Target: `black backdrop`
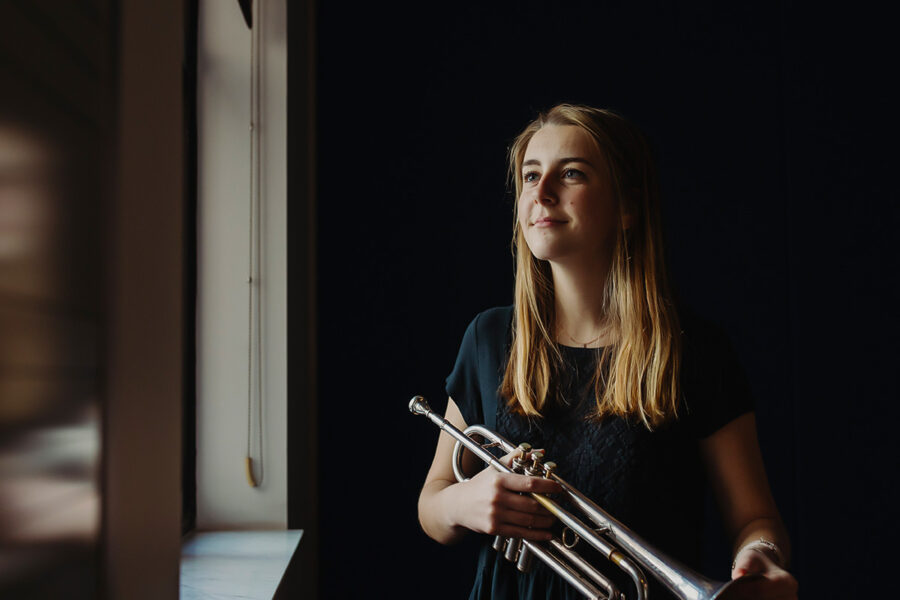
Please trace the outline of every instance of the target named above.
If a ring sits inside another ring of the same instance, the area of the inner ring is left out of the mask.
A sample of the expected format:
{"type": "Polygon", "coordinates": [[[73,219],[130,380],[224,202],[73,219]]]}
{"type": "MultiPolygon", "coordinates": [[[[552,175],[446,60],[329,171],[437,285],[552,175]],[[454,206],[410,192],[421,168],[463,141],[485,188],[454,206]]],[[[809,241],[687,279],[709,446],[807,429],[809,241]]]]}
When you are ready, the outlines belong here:
{"type": "MultiPolygon", "coordinates": [[[[320,0],[316,25],[319,480],[320,589],[323,597],[465,597],[472,580],[473,546],[443,548],[423,535],[416,520],[416,498],[432,456],[438,430],[405,409],[410,396],[423,393],[440,410],[446,405],[442,382],[451,368],[464,328],[477,311],[512,299],[511,204],[504,177],[506,146],[536,111],[564,101],[612,107],[639,123],[655,142],[661,172],[670,263],[680,297],[730,334],[754,385],[761,441],[770,479],[794,543],[794,566],[804,597],[866,597],[884,586],[871,567],[884,565],[889,541],[897,533],[888,509],[896,499],[897,444],[889,428],[896,417],[897,254],[892,237],[900,222],[891,168],[895,165],[893,103],[887,92],[896,76],[885,15],[786,2],[758,2],[741,8],[715,2],[672,3],[420,2],[367,3],[320,0]]],[[[728,551],[712,531],[707,570],[721,579],[727,573],[728,551]]]]}

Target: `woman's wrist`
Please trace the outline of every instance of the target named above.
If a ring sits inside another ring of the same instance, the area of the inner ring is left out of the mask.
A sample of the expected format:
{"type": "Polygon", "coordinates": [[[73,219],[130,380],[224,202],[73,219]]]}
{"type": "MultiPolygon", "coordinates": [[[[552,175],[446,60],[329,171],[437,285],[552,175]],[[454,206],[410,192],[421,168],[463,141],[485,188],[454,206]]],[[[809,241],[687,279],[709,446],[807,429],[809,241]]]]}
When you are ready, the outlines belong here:
{"type": "Polygon", "coordinates": [[[452,498],[456,484],[441,480],[436,480],[427,485],[420,496],[419,507],[420,522],[427,535],[442,544],[452,544],[460,540],[466,533],[465,528],[455,522],[455,503],[452,498]]]}
{"type": "Polygon", "coordinates": [[[466,530],[460,521],[458,514],[458,509],[460,501],[459,495],[461,482],[457,482],[449,485],[442,490],[442,495],[441,499],[442,509],[441,511],[444,517],[444,526],[448,528],[456,536],[460,535],[466,530]]]}
{"type": "Polygon", "coordinates": [[[734,556],[734,560],[732,564],[732,571],[735,567],[739,556],[746,551],[752,551],[761,553],[780,568],[785,569],[786,565],[784,554],[778,545],[764,537],[760,537],[745,543],[740,547],[734,556]]]}

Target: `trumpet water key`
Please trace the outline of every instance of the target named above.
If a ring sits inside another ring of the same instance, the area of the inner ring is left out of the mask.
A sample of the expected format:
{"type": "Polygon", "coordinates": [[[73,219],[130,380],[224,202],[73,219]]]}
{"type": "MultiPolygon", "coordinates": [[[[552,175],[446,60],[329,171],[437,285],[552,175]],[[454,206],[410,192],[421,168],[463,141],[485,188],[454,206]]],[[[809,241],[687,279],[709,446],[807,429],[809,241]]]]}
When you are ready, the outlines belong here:
{"type": "Polygon", "coordinates": [[[544,494],[529,493],[565,526],[563,539],[554,539],[545,544],[524,540],[508,540],[498,536],[493,547],[524,571],[528,569],[534,557],[538,558],[586,597],[598,600],[648,599],[648,586],[644,571],[648,572],[681,600],[750,600],[748,588],[759,576],[747,576],[728,582],[720,582],[708,579],[658,550],[614,518],[556,474],[554,462],[543,462],[542,452],[533,452],[524,460],[531,448],[526,444],[516,446],[484,426],[474,425],[462,431],[433,411],[422,396],[414,396],[409,403],[409,410],[415,414],[425,416],[441,429],[456,439],[453,455],[452,466],[456,479],[461,482],[467,480],[461,465],[463,447],[467,449],[491,467],[505,473],[518,473],[552,479],[560,485],[566,498],[593,523],[593,528],[544,494]],[[584,541],[629,575],[634,585],[634,595],[625,595],[605,576],[573,549],[579,541],[584,541]],[[518,455],[510,468],[490,452],[489,448],[498,448],[508,454],[518,450],[518,455]],[[486,442],[478,442],[472,436],[483,438],[486,442]]]}

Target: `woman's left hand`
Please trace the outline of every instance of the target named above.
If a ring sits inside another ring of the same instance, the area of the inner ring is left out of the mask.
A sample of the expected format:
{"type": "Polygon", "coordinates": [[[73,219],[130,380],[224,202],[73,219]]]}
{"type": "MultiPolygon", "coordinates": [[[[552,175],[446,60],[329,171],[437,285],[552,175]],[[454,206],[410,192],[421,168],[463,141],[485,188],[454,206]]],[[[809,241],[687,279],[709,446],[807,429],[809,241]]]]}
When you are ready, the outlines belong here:
{"type": "Polygon", "coordinates": [[[733,580],[746,575],[760,575],[761,577],[745,589],[752,593],[747,596],[763,600],[797,600],[798,582],[790,573],[779,566],[764,553],[752,548],[745,548],[738,553],[731,574],[733,580]]]}

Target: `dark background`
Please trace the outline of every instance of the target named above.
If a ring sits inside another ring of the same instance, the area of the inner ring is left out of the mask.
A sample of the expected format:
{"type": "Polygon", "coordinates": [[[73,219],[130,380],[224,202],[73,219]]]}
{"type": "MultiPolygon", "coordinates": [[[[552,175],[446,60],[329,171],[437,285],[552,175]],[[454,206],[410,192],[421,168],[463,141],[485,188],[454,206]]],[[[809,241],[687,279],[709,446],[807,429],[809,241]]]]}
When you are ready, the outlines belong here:
{"type": "MultiPolygon", "coordinates": [[[[452,3],[319,2],[316,27],[318,371],[320,588],[324,597],[466,597],[474,574],[474,546],[442,547],[420,532],[416,515],[417,496],[433,454],[438,429],[406,412],[409,397],[421,393],[440,411],[447,401],[443,389],[465,327],[479,310],[512,302],[511,199],[505,183],[505,148],[536,111],[566,100],[616,109],[638,123],[655,142],[661,176],[670,264],[680,298],[728,332],[754,385],[761,445],[775,496],[794,543],[793,569],[804,597],[865,597],[885,588],[873,571],[884,564],[896,527],[888,509],[896,502],[897,443],[892,435],[898,397],[895,383],[898,255],[892,238],[900,221],[894,184],[895,149],[894,96],[888,94],[897,71],[884,15],[811,3],[759,2],[742,7],[713,2],[571,3],[530,2],[452,3]]],[[[712,530],[707,573],[725,579],[731,554],[712,530]]]]}
{"type": "MultiPolygon", "coordinates": [[[[293,586],[304,599],[308,572],[316,573],[321,597],[462,598],[472,584],[474,546],[442,547],[423,535],[416,520],[416,499],[433,452],[438,430],[407,412],[408,398],[421,393],[443,410],[444,384],[466,325],[479,310],[512,301],[511,204],[504,177],[506,146],[536,111],[565,100],[618,109],[641,125],[655,142],[662,179],[671,268],[682,299],[730,334],[754,386],[762,447],[775,495],[794,542],[794,569],[804,598],[886,597],[897,529],[892,511],[897,505],[897,270],[896,118],[894,19],[862,5],[760,1],[744,8],[711,3],[579,3],[491,2],[486,5],[412,2],[375,3],[296,0],[289,9],[290,165],[290,523],[305,529],[293,586]]],[[[97,596],[111,583],[149,595],[175,584],[177,484],[164,473],[173,466],[176,394],[185,399],[185,474],[192,473],[192,350],[193,212],[193,53],[196,0],[157,5],[117,1],[0,0],[0,127],[6,152],[0,161],[0,245],[27,238],[31,253],[0,256],[0,453],[4,467],[31,476],[21,442],[79,421],[84,409],[96,411],[90,436],[102,436],[104,455],[74,470],[76,454],[60,451],[59,480],[98,480],[103,526],[80,536],[11,545],[6,524],[20,522],[5,500],[0,510],[0,562],[32,566],[0,574],[0,587],[9,597],[97,596]],[[20,167],[11,129],[47,150],[44,163],[20,167]],[[171,105],[179,93],[171,61],[184,59],[181,111],[171,105]],[[179,379],[170,361],[183,362],[185,379],[147,403],[147,396],[179,379]],[[122,571],[117,549],[136,541],[122,571]],[[139,454],[153,459],[138,470],[131,462],[139,454]],[[24,380],[37,394],[12,393],[24,380]],[[121,281],[131,269],[145,284],[121,281]],[[158,334],[141,345],[146,326],[158,334]],[[184,182],[176,164],[184,150],[184,182]],[[180,56],[182,18],[186,52],[180,56]],[[40,345],[43,355],[22,352],[40,345]]],[[[706,573],[725,578],[730,554],[711,525],[706,573]]],[[[184,479],[186,525],[190,527],[192,477],[184,479]]],[[[62,507],[42,501],[33,507],[53,514],[62,507]]]]}

